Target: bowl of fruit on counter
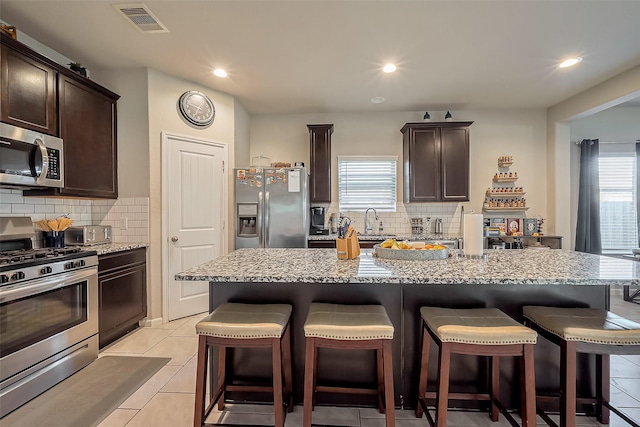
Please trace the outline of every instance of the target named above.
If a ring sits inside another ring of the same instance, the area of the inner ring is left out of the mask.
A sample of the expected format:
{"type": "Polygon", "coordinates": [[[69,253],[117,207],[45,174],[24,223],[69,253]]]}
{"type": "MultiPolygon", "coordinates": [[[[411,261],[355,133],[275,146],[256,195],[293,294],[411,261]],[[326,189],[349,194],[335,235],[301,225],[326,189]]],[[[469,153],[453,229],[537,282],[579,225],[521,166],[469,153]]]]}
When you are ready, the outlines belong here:
{"type": "Polygon", "coordinates": [[[435,244],[428,244],[418,241],[398,241],[394,239],[388,239],[383,242],[374,246],[374,255],[379,258],[398,260],[442,260],[449,258],[449,249],[447,246],[435,244]]]}

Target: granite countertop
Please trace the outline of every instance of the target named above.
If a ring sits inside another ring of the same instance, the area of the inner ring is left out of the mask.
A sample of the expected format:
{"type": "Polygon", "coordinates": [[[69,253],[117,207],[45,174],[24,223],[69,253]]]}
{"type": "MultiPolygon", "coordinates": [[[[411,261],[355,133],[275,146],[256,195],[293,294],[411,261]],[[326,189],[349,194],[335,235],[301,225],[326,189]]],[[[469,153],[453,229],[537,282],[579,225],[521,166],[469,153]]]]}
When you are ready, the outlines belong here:
{"type": "Polygon", "coordinates": [[[88,246],[83,247],[83,250],[92,251],[97,251],[97,255],[102,255],[126,251],[140,248],[144,248],[148,247],[148,243],[112,243],[108,244],[103,244],[88,246]]]}
{"type": "Polygon", "coordinates": [[[640,285],[640,263],[626,260],[571,251],[544,249],[502,250],[487,250],[487,259],[469,259],[457,256],[461,252],[457,250],[450,251],[454,256],[444,260],[405,261],[381,259],[373,256],[372,250],[362,250],[359,258],[348,260],[338,260],[335,249],[241,249],[178,274],[175,279],[217,282],[342,283],[453,284],[530,284],[553,285],[559,284],[580,285],[640,285]]]}

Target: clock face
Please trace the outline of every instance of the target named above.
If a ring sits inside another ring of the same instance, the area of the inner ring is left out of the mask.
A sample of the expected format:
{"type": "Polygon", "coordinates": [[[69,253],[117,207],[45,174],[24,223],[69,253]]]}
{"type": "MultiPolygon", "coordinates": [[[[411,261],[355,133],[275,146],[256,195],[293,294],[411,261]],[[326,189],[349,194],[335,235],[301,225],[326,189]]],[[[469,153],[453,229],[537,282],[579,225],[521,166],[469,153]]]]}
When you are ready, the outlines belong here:
{"type": "Polygon", "coordinates": [[[208,126],[213,122],[215,115],[215,108],[211,99],[201,92],[195,91],[188,91],[181,96],[179,102],[179,108],[181,113],[187,121],[197,126],[208,126]]]}

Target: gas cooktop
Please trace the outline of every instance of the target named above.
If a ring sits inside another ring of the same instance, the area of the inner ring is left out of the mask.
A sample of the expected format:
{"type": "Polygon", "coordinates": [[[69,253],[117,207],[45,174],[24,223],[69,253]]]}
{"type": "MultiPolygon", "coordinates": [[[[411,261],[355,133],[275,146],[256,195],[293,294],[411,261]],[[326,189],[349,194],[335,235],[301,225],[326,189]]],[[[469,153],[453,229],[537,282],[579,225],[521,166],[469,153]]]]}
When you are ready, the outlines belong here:
{"type": "Polygon", "coordinates": [[[36,249],[16,250],[0,252],[0,272],[21,269],[29,267],[58,262],[97,255],[97,251],[87,251],[80,248],[44,248],[40,249],[36,249]]]}
{"type": "Polygon", "coordinates": [[[38,259],[44,258],[48,259],[57,258],[70,254],[80,252],[81,248],[44,248],[40,249],[22,249],[6,251],[0,251],[0,265],[15,264],[32,261],[38,259]]]}

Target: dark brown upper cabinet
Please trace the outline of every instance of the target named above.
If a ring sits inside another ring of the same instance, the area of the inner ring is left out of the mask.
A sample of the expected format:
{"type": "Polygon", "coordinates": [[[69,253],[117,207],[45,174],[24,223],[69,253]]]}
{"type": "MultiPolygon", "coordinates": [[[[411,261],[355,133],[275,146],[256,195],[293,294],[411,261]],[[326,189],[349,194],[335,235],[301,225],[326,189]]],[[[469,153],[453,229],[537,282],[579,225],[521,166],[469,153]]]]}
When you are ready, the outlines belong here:
{"type": "Polygon", "coordinates": [[[417,202],[463,201],[469,201],[469,126],[474,122],[435,122],[431,123],[407,123],[401,130],[403,137],[404,185],[404,203],[417,202]]]}
{"type": "Polygon", "coordinates": [[[58,136],[57,103],[57,71],[28,55],[23,51],[19,51],[2,44],[1,49],[0,70],[1,80],[0,121],[20,127],[51,135],[58,136]]]}
{"type": "Polygon", "coordinates": [[[307,125],[310,135],[310,179],[309,183],[310,189],[310,203],[331,203],[331,136],[333,132],[333,124],[318,124],[316,125],[307,125]]]}
{"type": "Polygon", "coordinates": [[[57,190],[61,196],[72,196],[116,199],[118,194],[116,120],[116,99],[66,76],[60,76],[59,84],[60,135],[64,142],[65,156],[65,181],[64,188],[57,190]]]}
{"type": "Polygon", "coordinates": [[[48,188],[23,190],[23,196],[45,196],[116,199],[118,195],[117,166],[116,108],[119,95],[41,55],[23,44],[2,33],[1,94],[1,121],[25,128],[57,136],[63,139],[65,178],[64,188],[58,189],[48,188]]]}

